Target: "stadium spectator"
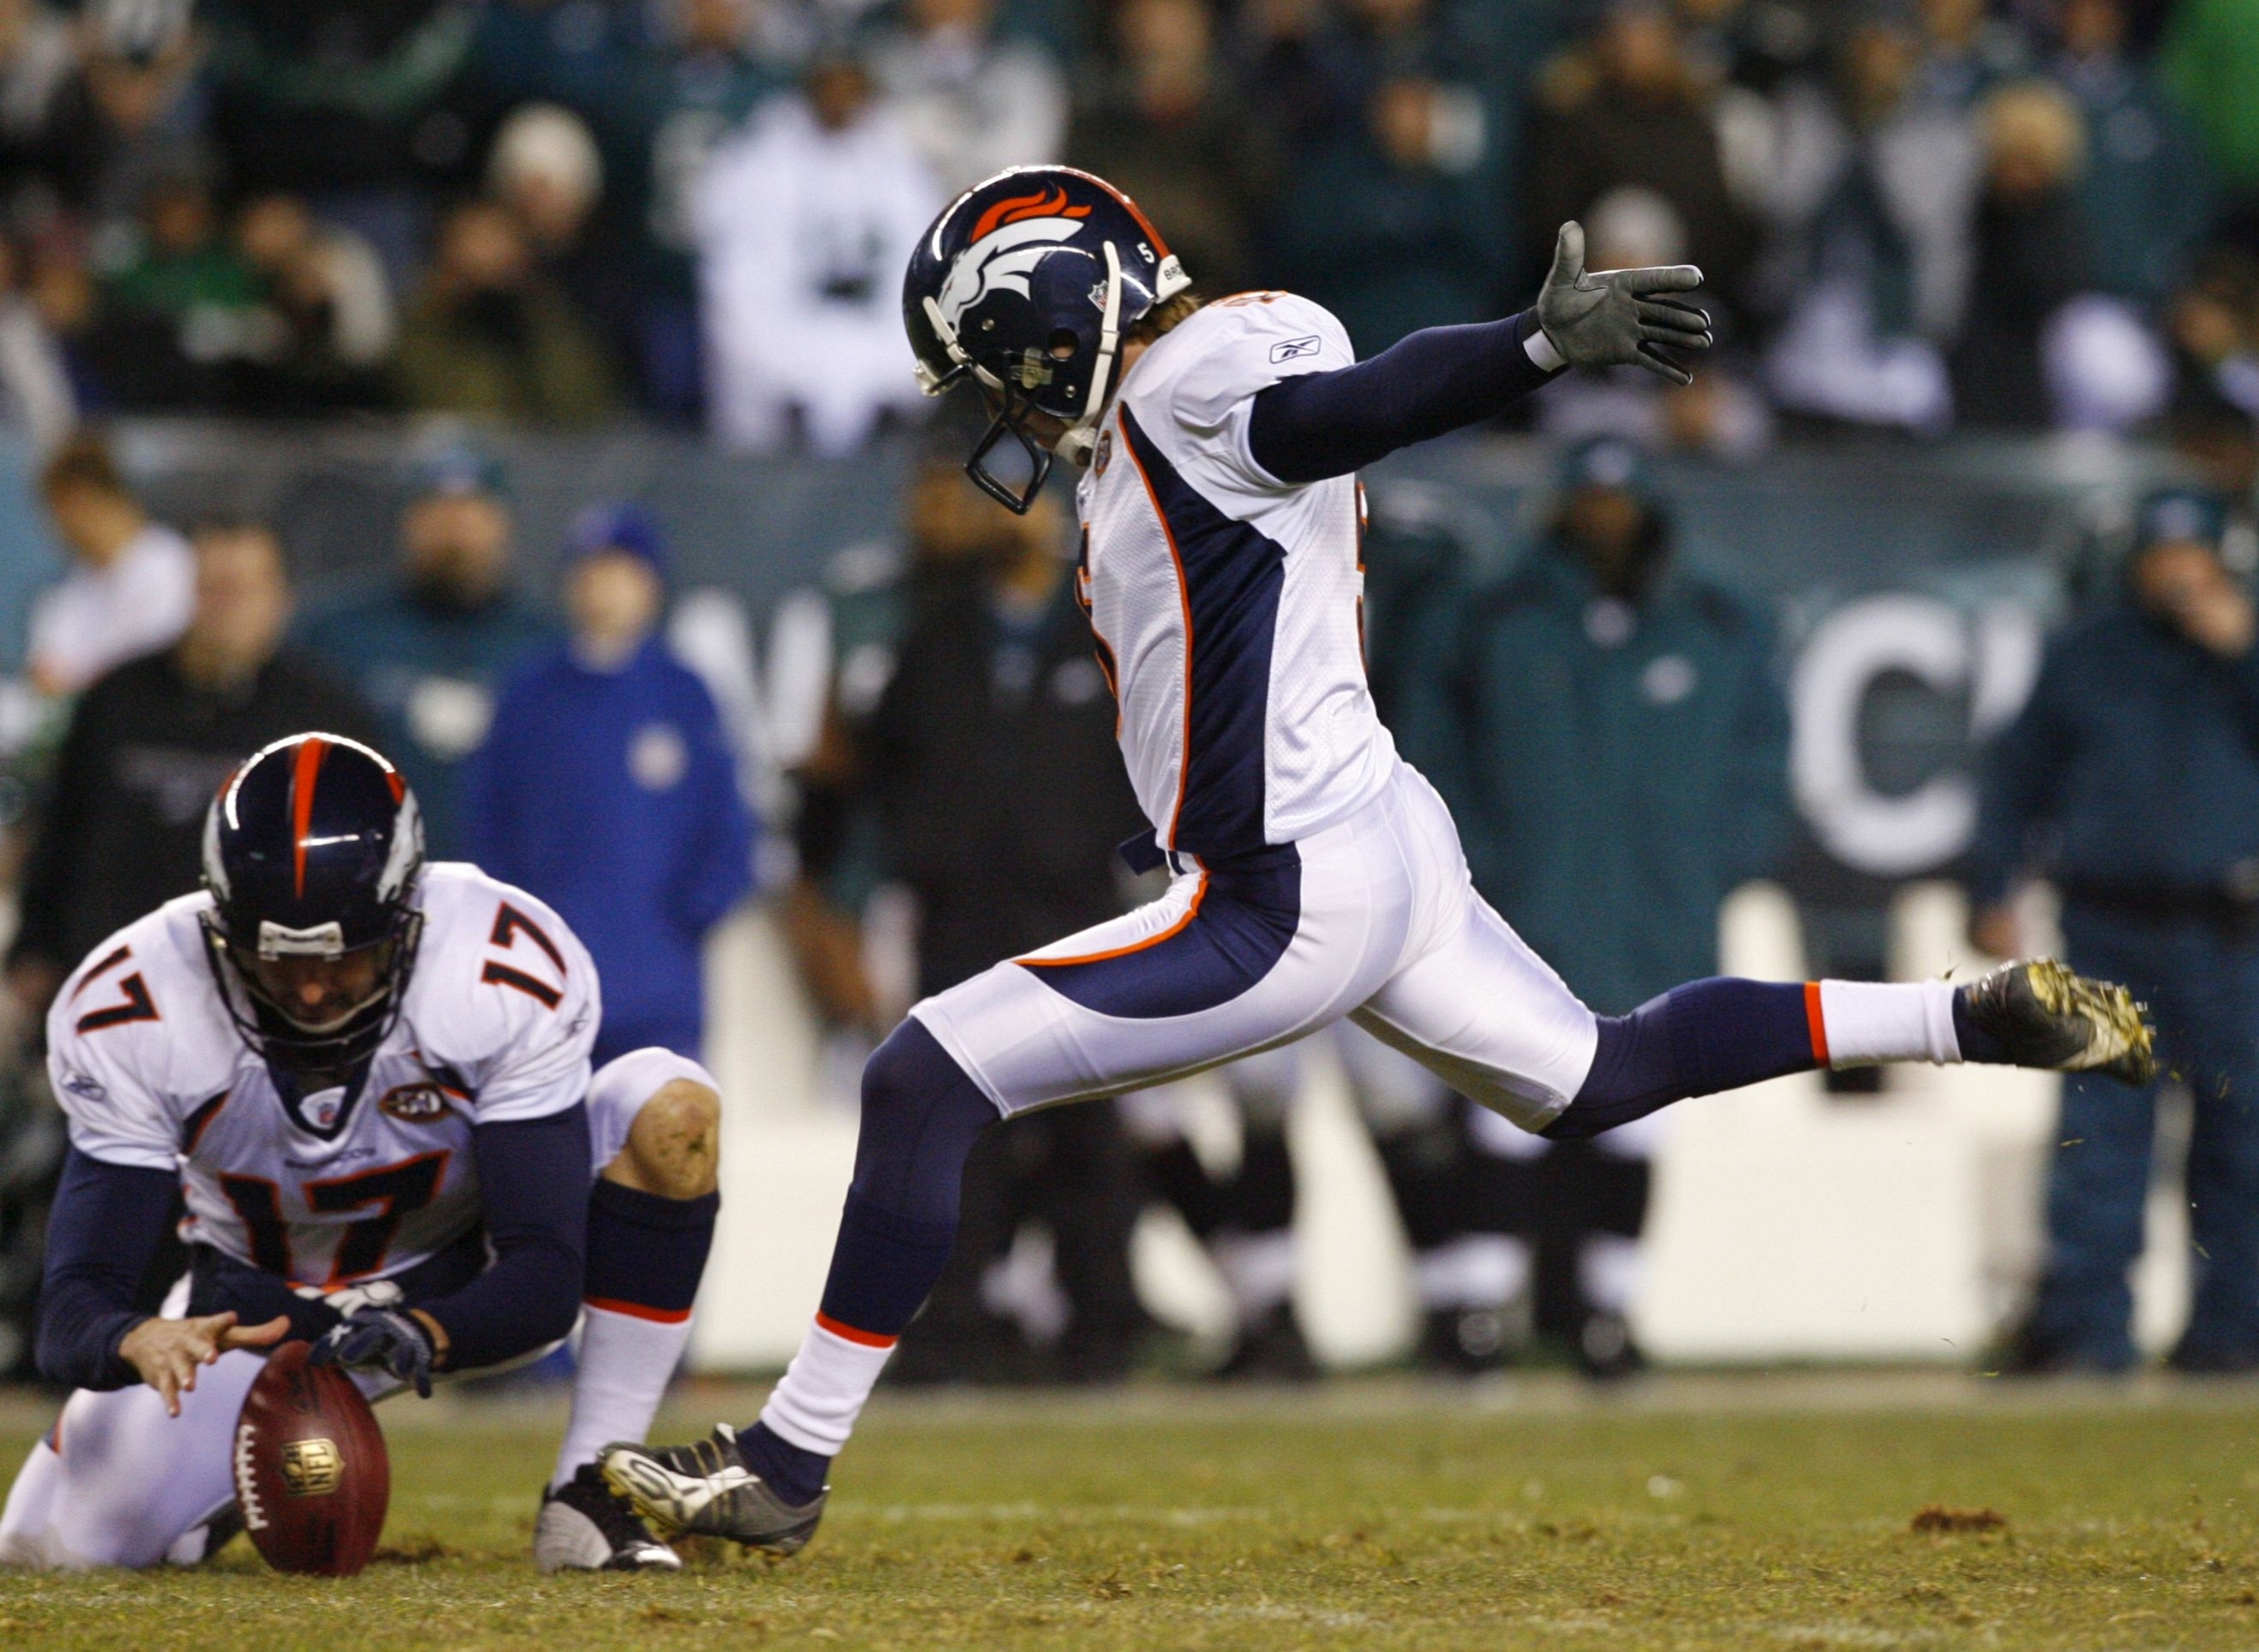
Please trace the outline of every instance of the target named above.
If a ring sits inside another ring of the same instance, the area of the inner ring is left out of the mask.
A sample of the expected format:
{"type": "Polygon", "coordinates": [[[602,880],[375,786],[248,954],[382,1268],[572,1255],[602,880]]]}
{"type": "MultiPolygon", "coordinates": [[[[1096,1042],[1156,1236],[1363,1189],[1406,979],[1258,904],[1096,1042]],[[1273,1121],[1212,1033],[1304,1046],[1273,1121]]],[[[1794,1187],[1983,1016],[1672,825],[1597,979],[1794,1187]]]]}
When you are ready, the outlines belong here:
{"type": "Polygon", "coordinates": [[[472,70],[482,102],[504,110],[530,101],[562,104],[602,126],[609,124],[631,90],[638,61],[649,43],[648,15],[659,8],[583,0],[495,0],[477,7],[476,38],[471,53],[472,70]]]}
{"type": "Polygon", "coordinates": [[[24,290],[25,265],[17,246],[0,236],[0,428],[17,437],[39,459],[50,454],[68,437],[77,422],[76,395],[61,346],[37,303],[24,290]]]}
{"type": "Polygon", "coordinates": [[[595,1048],[597,1062],[651,1044],[699,1058],[704,1036],[702,943],[751,887],[753,830],[715,702],[699,677],[672,656],[658,630],[666,605],[666,545],[655,519],[634,505],[598,505],[586,509],[571,528],[565,587],[571,640],[526,666],[501,693],[489,737],[470,761],[464,812],[469,857],[492,875],[519,885],[555,908],[588,947],[604,983],[603,1021],[595,1048]]]}
{"type": "Polygon", "coordinates": [[[397,316],[381,260],[366,239],[353,231],[317,221],[299,196],[279,192],[254,197],[241,208],[235,223],[236,246],[261,285],[261,323],[246,410],[301,416],[381,404],[390,388],[384,372],[397,336],[397,316]]]}
{"type": "Polygon", "coordinates": [[[64,202],[103,230],[130,221],[154,182],[210,163],[204,136],[209,102],[203,73],[206,53],[203,32],[194,22],[191,0],[92,0],[79,13],[80,50],[75,72],[60,91],[47,149],[51,178],[64,202]]]}
{"type": "Polygon", "coordinates": [[[200,837],[207,804],[231,770],[268,742],[314,728],[373,743],[376,731],[363,703],[324,668],[281,643],[292,602],[281,548],[270,528],[248,522],[207,524],[194,535],[194,614],[171,648],[135,658],[103,675],[75,703],[48,795],[37,815],[21,887],[21,918],[7,958],[8,983],[21,1003],[40,1011],[63,977],[104,936],[167,900],[198,887],[200,837]]]}
{"type": "Polygon", "coordinates": [[[2122,0],[2065,0],[2060,10],[2061,50],[2053,65],[2054,78],[2077,103],[2084,121],[2086,163],[2078,192],[2086,267],[2092,289],[2154,308],[2161,304],[2186,277],[2191,256],[2207,225],[2213,192],[2195,139],[2179,110],[2161,95],[2146,67],[2130,61],[2126,53],[2127,15],[2122,0]]]}
{"type": "Polygon", "coordinates": [[[1921,41],[1889,11],[1877,11],[1849,30],[1839,55],[1846,127],[1829,140],[1823,125],[1806,133],[1807,147],[1833,156],[1824,184],[1807,192],[1819,204],[1799,237],[1805,251],[1786,319],[1767,351],[1767,377],[1777,402],[1792,411],[1849,422],[1937,432],[1951,423],[1951,395],[1941,347],[1958,331],[1966,303],[1972,217],[1982,168],[1974,126],[1966,111],[1914,96],[1921,41]]]}
{"type": "Polygon", "coordinates": [[[1523,265],[1542,272],[1561,222],[1584,217],[1610,191],[1628,185],[1645,189],[1669,204],[1685,228],[1689,261],[1703,267],[1714,293],[1737,301],[1742,276],[1756,250],[1753,227],[1728,188],[1719,135],[1709,109],[1708,91],[1682,49],[1676,21],[1664,0],[1611,0],[1588,48],[1566,53],[1548,68],[1533,123],[1523,265]]]}
{"type": "Polygon", "coordinates": [[[1065,133],[1068,93],[1059,68],[1041,46],[1030,40],[1006,37],[997,29],[996,0],[904,0],[900,26],[880,35],[872,47],[870,64],[884,99],[944,196],[952,196],[1008,166],[1052,163],[1059,158],[1065,133]]]}
{"type": "Polygon", "coordinates": [[[2045,82],[2027,82],[2004,86],[1991,94],[1978,110],[1986,167],[1975,222],[1973,269],[1967,314],[1949,363],[1957,419],[1970,427],[2044,429],[2051,420],[2042,360],[2042,334],[2052,319],[2085,287],[2084,240],[2077,211],[2075,189],[2084,162],[2083,126],[2070,101],[2045,82]]]}
{"type": "Polygon", "coordinates": [[[1204,291],[1224,295],[1254,286],[1252,240],[1265,181],[1275,172],[1259,127],[1249,118],[1216,48],[1215,18],[1207,0],[1125,0],[1113,11],[1114,58],[1082,77],[1088,92],[1076,108],[1065,146],[1069,162],[1105,177],[1130,194],[1153,220],[1169,224],[1170,246],[1204,291]]]}
{"type": "Polygon", "coordinates": [[[513,516],[499,465],[474,446],[454,443],[422,456],[410,476],[411,496],[399,523],[399,567],[391,587],[348,598],[305,622],[297,638],[350,680],[375,712],[381,737],[376,744],[408,778],[421,804],[431,858],[459,858],[466,852],[460,816],[463,763],[488,737],[498,687],[518,666],[555,640],[554,628],[512,592],[509,581],[513,516]]]}
{"type": "Polygon", "coordinates": [[[636,278],[642,273],[629,242],[629,226],[607,196],[605,165],[595,136],[581,117],[555,103],[533,103],[515,110],[497,131],[489,154],[487,177],[489,192],[514,215],[544,275],[595,324],[616,373],[638,360],[636,278]]]}
{"type": "MultiPolygon", "coordinates": [[[[861,731],[858,756],[864,791],[880,823],[883,864],[918,900],[917,993],[926,995],[1123,909],[1114,850],[1142,821],[1114,743],[1115,709],[1076,599],[1060,512],[1048,498],[1023,520],[974,494],[958,470],[955,445],[922,477],[916,537],[935,540],[909,590],[894,673],[861,731]]],[[[1128,1239],[1135,1212],[1130,1157],[1115,1107],[1041,1112],[989,1132],[966,1170],[965,1216],[949,1271],[899,1353],[904,1381],[1030,1373],[1033,1356],[983,1293],[1023,1225],[1038,1222],[1051,1231],[1055,1276],[1069,1307],[1054,1346],[1057,1374],[1090,1381],[1125,1375],[1143,1323],[1128,1271],[1128,1239]]]]}
{"type": "Polygon", "coordinates": [[[329,0],[312,7],[294,0],[231,0],[213,9],[214,129],[236,187],[254,192],[281,190],[305,195],[319,217],[357,231],[377,249],[395,288],[404,288],[430,219],[428,192],[434,182],[467,160],[470,135],[463,117],[448,101],[470,65],[475,10],[460,0],[329,0]]]}
{"type": "Polygon", "coordinates": [[[770,25],[790,15],[787,7],[756,5],[752,0],[677,0],[663,49],[645,59],[638,79],[631,126],[636,146],[626,180],[630,199],[622,217],[635,225],[644,251],[638,305],[639,359],[646,397],[654,410],[667,417],[689,419],[701,411],[702,391],[696,315],[696,267],[692,201],[695,184],[714,148],[746,118],[759,101],[790,83],[790,60],[799,42],[772,39],[770,25]]]}
{"type": "Polygon", "coordinates": [[[194,575],[189,549],[177,531],[151,517],[120,475],[105,439],[89,432],[66,444],[48,461],[39,479],[43,501],[74,565],[61,581],[35,599],[29,619],[28,668],[35,687],[48,694],[75,694],[119,662],[172,643],[189,622],[194,575]]]}
{"type": "Polygon", "coordinates": [[[1917,7],[1924,47],[1916,94],[1924,102],[1951,110],[1970,110],[2005,82],[2029,72],[2028,39],[2017,22],[1994,16],[1990,0],[1920,0],[1917,7]]]}
{"type": "MultiPolygon", "coordinates": [[[[2161,1065],[2186,1082],[2195,1108],[2185,1172],[2193,1288],[2188,1320],[2170,1363],[2186,1371],[2259,1371],[2259,1066],[2250,1030],[2259,1017],[2259,668],[2252,597],[2220,562],[2221,502],[2204,491],[2170,488],[2144,501],[2119,597],[2054,638],[2029,703],[1990,754],[1972,868],[1973,938],[1982,949],[2000,952],[2020,938],[2009,894],[2025,874],[2048,876],[2062,894],[2062,931],[2074,967],[2106,968],[2150,1007],[2163,1039],[2161,1065]]],[[[2004,1369],[2122,1371],[2135,1364],[2129,1270],[2142,1250],[2157,1089],[2079,1076],[2065,1079],[2047,1196],[2047,1258],[2036,1300],[2004,1369]]]]}
{"type": "MultiPolygon", "coordinates": [[[[1718,972],[1718,908],[1735,886],[1769,872],[1787,827],[1786,715],[1765,617],[1731,590],[1672,563],[1670,524],[1630,445],[1605,438],[1571,449],[1563,460],[1563,502],[1550,534],[1515,572],[1464,604],[1456,643],[1415,666],[1397,724],[1404,751],[1451,802],[1477,888],[1599,1014],[1624,1015],[1678,981],[1718,972]]],[[[1514,1224],[1536,1243],[1537,1328],[1563,1336],[1588,1371],[1607,1375],[1636,1362],[1625,1318],[1635,1278],[1652,1136],[1644,1122],[1586,1143],[1551,1143],[1485,1124],[1478,1140],[1532,1166],[1514,1224]]]]}
{"type": "Polygon", "coordinates": [[[1424,326],[1473,321],[1490,315],[1503,274],[1509,240],[1495,204],[1500,152],[1494,121],[1479,87],[1448,55],[1448,34],[1426,24],[1430,7],[1372,2],[1361,15],[1373,25],[1349,35],[1343,52],[1317,74],[1308,150],[1287,169],[1271,229],[1272,255],[1282,282],[1324,304],[1341,319],[1360,352],[1369,354],[1424,326]],[[1329,114],[1345,104],[1353,117],[1329,114]]]}
{"type": "Polygon", "coordinates": [[[19,232],[41,229],[62,204],[57,179],[69,164],[61,116],[70,100],[64,96],[79,61],[78,40],[71,21],[39,0],[0,0],[0,219],[19,232]]]}
{"type": "Polygon", "coordinates": [[[244,366],[263,342],[260,282],[258,274],[225,235],[207,181],[189,168],[153,182],[141,205],[137,233],[118,238],[118,256],[99,271],[98,312],[84,348],[108,402],[123,409],[141,410],[225,406],[241,394],[244,366]]]}
{"type": "Polygon", "coordinates": [[[2178,392],[2184,400],[2218,399],[2239,409],[2246,417],[2259,417],[2259,260],[2240,249],[2213,245],[2199,255],[2190,282],[2172,299],[2166,314],[2167,329],[2178,369],[2178,392]]]}
{"type": "Polygon", "coordinates": [[[397,368],[405,399],[417,410],[451,412],[550,424],[587,424],[600,419],[617,405],[613,381],[603,347],[590,321],[540,266],[524,230],[506,208],[489,201],[474,201],[456,207],[441,225],[435,258],[402,328],[397,368]]]}
{"type": "Polygon", "coordinates": [[[842,455],[860,445],[884,416],[905,414],[920,402],[899,313],[900,275],[915,244],[943,203],[926,167],[889,111],[873,103],[870,75],[858,61],[833,56],[811,66],[798,91],[774,98],[757,111],[749,127],[716,148],[696,187],[694,207],[711,424],[729,446],[772,452],[801,439],[819,454],[842,455]]]}

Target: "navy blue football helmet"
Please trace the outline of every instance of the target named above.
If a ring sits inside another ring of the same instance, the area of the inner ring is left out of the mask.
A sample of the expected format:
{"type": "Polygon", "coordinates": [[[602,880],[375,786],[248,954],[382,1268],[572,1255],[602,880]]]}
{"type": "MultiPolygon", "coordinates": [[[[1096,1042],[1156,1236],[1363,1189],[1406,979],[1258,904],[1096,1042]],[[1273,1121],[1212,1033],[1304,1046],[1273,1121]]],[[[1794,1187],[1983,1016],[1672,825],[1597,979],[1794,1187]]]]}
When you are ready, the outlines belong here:
{"type": "Polygon", "coordinates": [[[1130,197],[1096,176],[1067,167],[1009,168],[966,191],[944,210],[921,239],[906,274],[902,309],[922,388],[933,395],[970,379],[986,396],[994,417],[966,467],[984,492],[1023,515],[1043,487],[1053,455],[1023,428],[1031,410],[1048,414],[1067,426],[1055,450],[1079,460],[1087,453],[1115,380],[1122,333],[1158,305],[1189,288],[1189,277],[1130,197]],[[1017,440],[1030,466],[1030,477],[1018,489],[990,471],[987,460],[1007,437],[1017,440]]]}
{"type": "Polygon", "coordinates": [[[210,961],[229,1013],[246,1041],[271,1062],[316,1085],[344,1083],[375,1050],[396,1021],[420,937],[422,918],[412,900],[424,860],[423,830],[416,801],[395,766],[371,749],[335,734],[305,733],[274,742],[251,757],[231,776],[208,809],[203,844],[203,880],[214,902],[203,917],[210,961]],[[309,959],[334,966],[317,987],[304,985],[309,959]]]}

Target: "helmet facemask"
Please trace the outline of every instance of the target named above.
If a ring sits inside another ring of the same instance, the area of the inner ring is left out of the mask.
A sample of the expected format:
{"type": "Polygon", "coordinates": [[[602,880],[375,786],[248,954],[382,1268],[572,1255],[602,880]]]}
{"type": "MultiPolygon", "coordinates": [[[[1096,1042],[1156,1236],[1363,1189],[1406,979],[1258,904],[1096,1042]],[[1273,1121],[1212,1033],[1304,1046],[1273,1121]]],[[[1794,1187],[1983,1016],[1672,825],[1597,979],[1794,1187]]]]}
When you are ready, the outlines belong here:
{"type": "Polygon", "coordinates": [[[307,1093],[351,1083],[396,1024],[420,942],[424,915],[404,905],[391,931],[359,947],[345,948],[335,924],[297,932],[267,922],[256,942],[229,935],[215,912],[203,915],[209,960],[224,1004],[239,1035],[260,1057],[295,1078],[307,1093]],[[293,975],[322,965],[336,968],[345,989],[345,1001],[319,1005],[318,1019],[308,1020],[308,1008],[288,991],[293,975]]]}

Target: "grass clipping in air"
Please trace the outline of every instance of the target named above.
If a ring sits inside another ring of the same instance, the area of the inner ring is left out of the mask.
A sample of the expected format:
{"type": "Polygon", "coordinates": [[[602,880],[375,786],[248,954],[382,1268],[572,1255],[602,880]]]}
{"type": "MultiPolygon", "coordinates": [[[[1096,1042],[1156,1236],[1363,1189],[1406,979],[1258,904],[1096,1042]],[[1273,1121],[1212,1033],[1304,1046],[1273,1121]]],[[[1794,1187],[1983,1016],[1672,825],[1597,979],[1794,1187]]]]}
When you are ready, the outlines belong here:
{"type": "MultiPolygon", "coordinates": [[[[558,1417],[543,1408],[397,1401],[384,1409],[395,1451],[392,1518],[377,1564],[350,1582],[275,1576],[239,1541],[207,1569],[131,1576],[0,1576],[0,1647],[341,1652],[387,1648],[2236,1648],[2259,1647],[2259,1395],[2232,1387],[2150,1390],[2139,1404],[2094,1389],[2018,1391],[1971,1384],[1944,1403],[1753,1382],[1654,1387],[1622,1404],[1584,1404],[1565,1389],[1355,1384],[1286,1398],[1140,1388],[1109,1397],[880,1401],[841,1467],[832,1513],[812,1549],[790,1563],[705,1551],[679,1577],[538,1576],[526,1558],[537,1492],[555,1444],[558,1417]]],[[[751,1413],[755,1399],[738,1391],[669,1418],[675,1432],[751,1413]]],[[[0,1467],[12,1467],[39,1423],[18,1406],[0,1444],[0,1467]]]]}

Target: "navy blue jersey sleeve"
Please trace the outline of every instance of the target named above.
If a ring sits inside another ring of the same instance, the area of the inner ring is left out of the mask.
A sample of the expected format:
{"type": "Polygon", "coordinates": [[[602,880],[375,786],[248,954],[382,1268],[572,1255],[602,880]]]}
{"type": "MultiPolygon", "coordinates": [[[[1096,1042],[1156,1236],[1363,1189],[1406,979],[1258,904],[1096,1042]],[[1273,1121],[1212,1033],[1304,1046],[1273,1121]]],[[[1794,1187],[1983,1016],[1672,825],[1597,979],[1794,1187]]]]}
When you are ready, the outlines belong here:
{"type": "Polygon", "coordinates": [[[585,1105],[578,1104],[565,1111],[528,1120],[476,1125],[472,1135],[486,1231],[496,1257],[493,1265],[453,1294],[414,1305],[444,1328],[449,1341],[446,1368],[467,1371],[512,1359],[567,1335],[576,1320],[581,1295],[590,1179],[590,1147],[585,1105]]]}
{"type": "Polygon", "coordinates": [[[1350,473],[1399,449],[1494,417],[1555,375],[1535,362],[1525,346],[1538,325],[1534,310],[1493,323],[1427,329],[1412,334],[1378,356],[1347,367],[1286,378],[1256,394],[1247,438],[1255,463],[1280,481],[1298,485],[1350,473]]]}
{"type": "Polygon", "coordinates": [[[158,1169],[109,1164],[74,1149],[68,1150],[50,1214],[36,1351],[38,1369],[50,1381],[82,1388],[110,1391],[138,1383],[139,1374],[117,1353],[124,1336],[146,1315],[132,1307],[137,1287],[158,1251],[177,1191],[177,1176],[158,1169]]]}

